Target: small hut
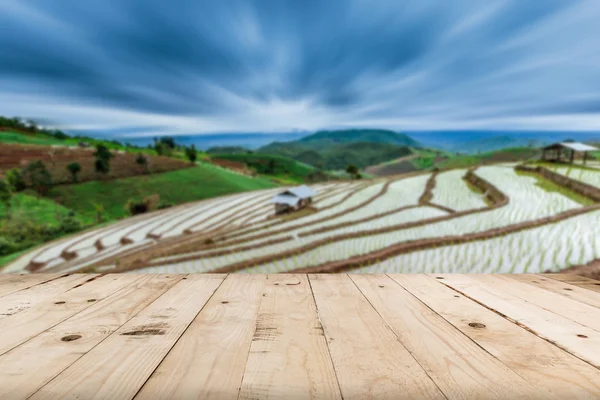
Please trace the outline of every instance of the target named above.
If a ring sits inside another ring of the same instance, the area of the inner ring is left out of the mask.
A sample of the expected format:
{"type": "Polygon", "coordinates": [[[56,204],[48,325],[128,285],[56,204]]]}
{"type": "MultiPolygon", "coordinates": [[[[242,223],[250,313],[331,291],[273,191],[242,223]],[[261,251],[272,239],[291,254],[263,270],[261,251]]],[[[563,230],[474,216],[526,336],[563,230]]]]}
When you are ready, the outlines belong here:
{"type": "Polygon", "coordinates": [[[596,147],[577,142],[558,142],[543,148],[542,159],[544,161],[559,162],[566,162],[573,163],[576,153],[583,154],[583,163],[585,164],[588,158],[588,152],[600,150],[596,147]]]}
{"type": "Polygon", "coordinates": [[[277,215],[298,210],[312,203],[312,199],[316,194],[315,190],[305,185],[303,185],[298,187],[287,190],[274,196],[272,201],[275,205],[275,214],[277,215]]]}

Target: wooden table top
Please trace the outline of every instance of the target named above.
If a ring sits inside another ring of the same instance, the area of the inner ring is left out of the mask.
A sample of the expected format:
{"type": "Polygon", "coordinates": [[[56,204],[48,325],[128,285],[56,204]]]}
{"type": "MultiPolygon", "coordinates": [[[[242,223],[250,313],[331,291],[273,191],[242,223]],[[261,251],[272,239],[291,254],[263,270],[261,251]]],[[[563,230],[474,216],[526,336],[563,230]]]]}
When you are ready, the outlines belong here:
{"type": "Polygon", "coordinates": [[[564,274],[524,275],[325,275],[164,275],[130,274],[17,275],[5,274],[0,275],[0,399],[30,398],[35,399],[201,399],[209,398],[238,399],[353,399],[376,398],[401,399],[555,399],[600,398],[600,281],[564,274]]]}

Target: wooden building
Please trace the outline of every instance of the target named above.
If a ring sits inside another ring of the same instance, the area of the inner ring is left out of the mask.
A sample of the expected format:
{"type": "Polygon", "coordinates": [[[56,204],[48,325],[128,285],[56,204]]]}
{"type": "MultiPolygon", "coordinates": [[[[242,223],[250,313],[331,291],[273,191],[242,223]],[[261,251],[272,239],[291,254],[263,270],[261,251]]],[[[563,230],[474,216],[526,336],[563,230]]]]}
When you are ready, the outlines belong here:
{"type": "Polygon", "coordinates": [[[588,158],[588,152],[593,151],[600,151],[596,147],[577,142],[558,142],[543,148],[542,159],[544,161],[573,163],[576,154],[583,154],[583,163],[585,164],[588,158]]]}
{"type": "Polygon", "coordinates": [[[303,185],[298,187],[287,190],[274,196],[272,201],[275,205],[275,214],[277,215],[298,210],[312,203],[312,199],[316,194],[315,190],[305,185],[303,185]]]}

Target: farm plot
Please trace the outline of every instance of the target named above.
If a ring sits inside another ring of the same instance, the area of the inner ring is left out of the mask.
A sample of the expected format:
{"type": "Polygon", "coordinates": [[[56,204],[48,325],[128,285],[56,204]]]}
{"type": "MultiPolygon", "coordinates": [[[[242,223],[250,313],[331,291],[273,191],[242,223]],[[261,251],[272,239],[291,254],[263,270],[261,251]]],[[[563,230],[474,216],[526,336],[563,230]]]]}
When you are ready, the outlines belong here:
{"type": "Polygon", "coordinates": [[[463,169],[453,170],[441,173],[436,176],[436,184],[433,190],[433,197],[432,202],[457,211],[461,211],[478,208],[485,207],[486,205],[483,195],[472,190],[462,178],[466,174],[467,170],[463,169]]]}
{"type": "MultiPolygon", "coordinates": [[[[371,203],[366,206],[334,218],[315,223],[305,227],[299,226],[293,227],[278,234],[272,234],[267,237],[247,241],[242,244],[238,244],[222,247],[218,250],[237,252],[236,249],[241,246],[248,247],[255,247],[258,253],[265,255],[264,247],[268,246],[273,251],[274,247],[269,245],[275,240],[289,240],[295,236],[295,241],[284,244],[280,243],[276,246],[277,251],[292,248],[332,236],[357,232],[363,230],[379,229],[387,226],[410,222],[417,220],[445,215],[447,213],[427,207],[422,207],[416,210],[406,210],[406,208],[412,206],[416,207],[419,197],[423,191],[429,176],[424,175],[396,181],[390,184],[385,195],[377,198],[371,203]],[[326,232],[319,232],[325,228],[326,232]],[[259,247],[264,249],[258,251],[259,247]],[[355,221],[355,224],[348,224],[355,221]]],[[[206,255],[213,250],[208,249],[195,252],[174,255],[157,259],[156,262],[175,261],[181,258],[198,257],[206,255]]],[[[349,202],[349,209],[354,203],[349,202]]]]}
{"type": "MultiPolygon", "coordinates": [[[[82,234],[51,243],[23,256],[7,268],[6,272],[21,271],[30,264],[35,264],[39,272],[50,270],[57,271],[76,269],[128,252],[133,249],[151,246],[161,239],[181,236],[190,226],[200,230],[211,230],[251,223],[249,215],[265,217],[268,212],[272,212],[271,196],[286,188],[278,188],[255,192],[237,194],[183,205],[134,217],[82,234]]],[[[314,199],[325,198],[330,191],[337,189],[336,184],[328,183],[324,185],[313,185],[319,194],[314,199]]],[[[345,183],[339,186],[351,186],[345,183]]]]}
{"type": "Polygon", "coordinates": [[[553,171],[557,173],[568,177],[575,180],[600,188],[600,170],[595,171],[595,170],[573,167],[575,168],[567,167],[559,167],[557,168],[549,168],[553,171]]]}
{"type": "Polygon", "coordinates": [[[484,231],[512,224],[553,215],[580,206],[579,204],[557,193],[549,193],[535,186],[533,178],[516,175],[513,169],[501,167],[485,167],[478,170],[477,174],[497,187],[509,197],[510,201],[508,205],[488,212],[481,213],[476,216],[468,215],[455,218],[441,222],[427,224],[423,226],[383,233],[370,235],[366,231],[364,237],[347,239],[324,245],[291,257],[271,262],[254,268],[255,272],[266,271],[272,271],[283,272],[346,259],[350,257],[364,255],[399,243],[421,239],[460,235],[484,231]]]}
{"type": "Polygon", "coordinates": [[[600,257],[600,212],[596,211],[558,222],[492,239],[464,244],[414,252],[391,258],[374,265],[354,270],[352,273],[536,273],[548,270],[557,271],[572,265],[581,265],[600,257]]]}
{"type": "Polygon", "coordinates": [[[271,238],[245,243],[244,247],[245,251],[236,251],[235,247],[224,249],[232,252],[231,253],[209,258],[206,251],[176,256],[165,257],[155,260],[155,264],[176,264],[184,266],[188,272],[203,272],[252,259],[291,250],[300,249],[315,242],[326,240],[331,237],[342,235],[353,234],[363,231],[383,228],[388,226],[414,222],[446,215],[446,213],[438,209],[430,207],[416,207],[399,212],[392,215],[326,232],[316,233],[301,237],[297,234],[293,237],[274,245],[269,245],[269,241],[277,238],[271,238]],[[177,262],[181,258],[187,259],[184,261],[177,262]],[[195,258],[190,260],[187,258],[195,258]]]}

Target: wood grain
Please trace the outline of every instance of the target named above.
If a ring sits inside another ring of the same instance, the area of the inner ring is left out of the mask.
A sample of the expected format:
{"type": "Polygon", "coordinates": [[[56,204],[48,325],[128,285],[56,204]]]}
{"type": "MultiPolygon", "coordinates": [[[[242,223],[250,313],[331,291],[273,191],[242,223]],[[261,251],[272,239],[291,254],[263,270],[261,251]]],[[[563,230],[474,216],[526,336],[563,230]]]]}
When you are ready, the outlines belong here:
{"type": "Polygon", "coordinates": [[[502,292],[508,285],[494,287],[476,280],[471,276],[462,275],[436,274],[431,276],[443,278],[439,281],[448,286],[508,318],[533,332],[539,336],[559,346],[565,350],[596,367],[600,367],[600,335],[597,331],[577,323],[565,317],[558,315],[512,295],[502,292]]]}
{"type": "Polygon", "coordinates": [[[559,281],[572,284],[595,292],[600,292],[600,281],[585,277],[577,275],[570,274],[552,273],[554,274],[539,274],[545,278],[548,278],[559,281]]]}
{"type": "Polygon", "coordinates": [[[251,342],[255,331],[259,305],[266,282],[265,275],[229,275],[202,311],[191,324],[186,333],[176,344],[139,392],[135,399],[192,399],[237,398],[245,367],[251,342]]]}
{"type": "Polygon", "coordinates": [[[96,302],[85,310],[37,336],[0,357],[0,398],[6,398],[17,393],[24,398],[30,396],[82,356],[105,339],[130,319],[181,279],[184,276],[168,277],[161,275],[145,275],[138,280],[114,293],[102,301],[96,302]]]}
{"type": "Polygon", "coordinates": [[[134,397],[141,387],[206,303],[223,280],[225,276],[207,275],[190,275],[186,280],[182,280],[102,342],[74,363],[33,395],[31,399],[53,399],[57,398],[70,399],[129,399],[134,397]]]}
{"type": "Polygon", "coordinates": [[[576,322],[600,333],[600,309],[578,301],[568,298],[560,298],[560,301],[556,301],[557,295],[540,287],[517,281],[505,275],[498,275],[478,274],[472,278],[487,284],[503,291],[504,293],[512,295],[539,307],[576,322]]]}
{"type": "Polygon", "coordinates": [[[600,293],[589,290],[576,285],[564,282],[560,282],[553,279],[545,278],[539,275],[533,274],[515,274],[506,276],[515,280],[533,285],[551,292],[588,305],[598,308],[600,308],[600,293]]]}
{"type": "Polygon", "coordinates": [[[65,275],[49,274],[24,274],[0,273],[0,297],[8,295],[51,280],[60,278],[65,275]]]}
{"type": "Polygon", "coordinates": [[[316,311],[316,307],[310,286],[306,275],[270,275],[260,305],[258,319],[243,379],[239,399],[294,398],[292,399],[341,399],[341,395],[321,325],[316,311]]]}
{"type": "Polygon", "coordinates": [[[398,337],[401,342],[424,369],[447,397],[454,399],[465,399],[482,398],[503,400],[507,398],[532,398],[541,397],[541,392],[480,347],[461,332],[388,277],[384,275],[368,275],[350,275],[356,285],[398,337]]]}
{"type": "Polygon", "coordinates": [[[318,311],[336,371],[339,384],[344,399],[384,398],[391,399],[443,399],[446,398],[424,370],[399,341],[397,337],[363,296],[347,275],[343,274],[320,275],[309,275],[318,311]]]}
{"type": "Polygon", "coordinates": [[[57,296],[63,293],[77,285],[84,284],[87,280],[99,275],[73,274],[41,283],[23,290],[18,291],[0,298],[0,320],[4,317],[13,315],[23,311],[39,303],[57,296]]]}
{"type": "Polygon", "coordinates": [[[391,274],[390,277],[426,305],[453,325],[478,345],[543,392],[547,398],[561,399],[600,399],[600,370],[560,349],[554,345],[453,290],[441,284],[436,280],[421,274],[409,275],[391,274]]]}
{"type": "Polygon", "coordinates": [[[2,319],[0,326],[0,355],[19,345],[94,304],[88,300],[93,299],[100,301],[122,288],[138,280],[142,276],[128,275],[107,275],[98,278],[79,287],[70,290],[54,298],[42,302],[33,307],[2,319]]]}

